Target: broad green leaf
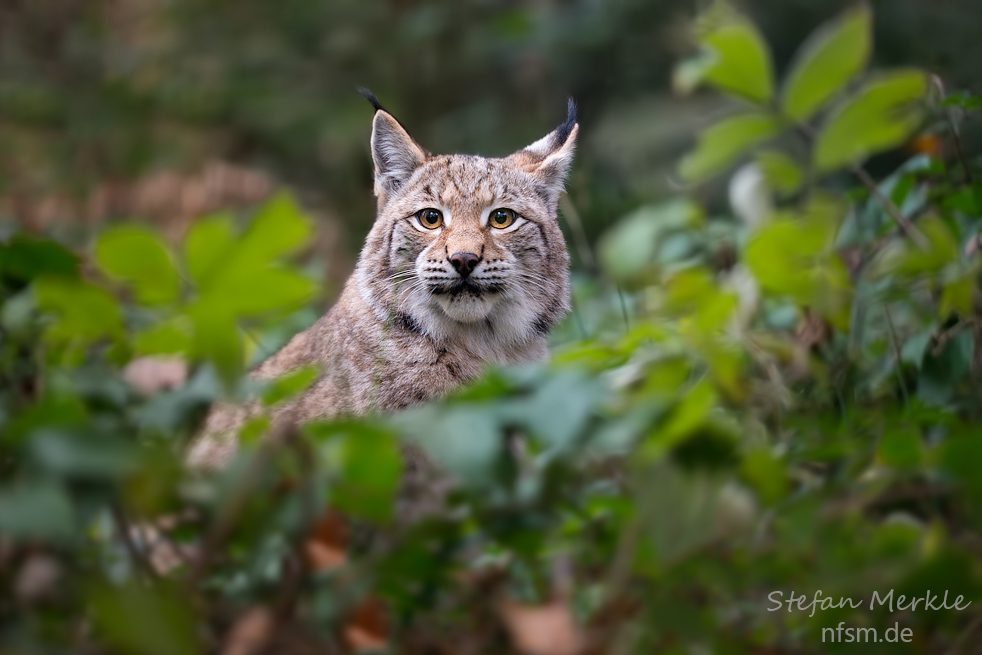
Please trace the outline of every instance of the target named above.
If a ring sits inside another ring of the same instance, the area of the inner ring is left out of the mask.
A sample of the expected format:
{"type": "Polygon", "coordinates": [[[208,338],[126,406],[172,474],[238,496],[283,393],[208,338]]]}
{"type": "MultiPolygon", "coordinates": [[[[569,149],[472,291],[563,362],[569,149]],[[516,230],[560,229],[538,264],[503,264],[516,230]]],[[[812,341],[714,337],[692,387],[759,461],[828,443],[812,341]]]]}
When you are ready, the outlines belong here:
{"type": "Polygon", "coordinates": [[[186,353],[190,351],[192,336],[192,326],[190,320],[184,316],[179,316],[156,324],[137,333],[134,337],[134,346],[137,353],[142,355],[186,353]]]}
{"type": "Polygon", "coordinates": [[[36,476],[33,480],[14,486],[5,486],[0,489],[0,532],[18,539],[37,539],[57,541],[68,541],[78,535],[73,509],[66,491],[58,484],[52,481],[44,482],[36,476]]]}
{"type": "Polygon", "coordinates": [[[653,206],[641,207],[619,221],[601,240],[598,250],[600,259],[607,271],[617,280],[626,281],[638,276],[653,264],[663,235],[667,232],[697,228],[702,218],[701,210],[687,199],[653,206]]]}
{"type": "Polygon", "coordinates": [[[682,61],[674,68],[672,84],[674,91],[681,95],[686,95],[692,92],[703,80],[707,72],[715,65],[717,58],[715,53],[708,51],[703,51],[692,57],[682,61]]]}
{"type": "Polygon", "coordinates": [[[706,61],[701,71],[694,66],[685,76],[688,84],[693,84],[701,72],[702,79],[723,91],[758,104],[769,103],[773,95],[773,69],[769,51],[759,32],[750,21],[729,9],[718,4],[700,19],[701,27],[700,43],[708,51],[711,58],[706,61]]]}
{"type": "Polygon", "coordinates": [[[795,193],[801,186],[803,182],[803,174],[800,168],[792,158],[783,153],[773,150],[765,150],[757,153],[755,157],[756,162],[760,169],[769,188],[779,195],[785,196],[795,193]]]}
{"type": "Polygon", "coordinates": [[[263,205],[253,219],[236,248],[240,251],[239,256],[256,264],[267,262],[293,252],[306,243],[312,232],[311,222],[301,210],[291,195],[279,192],[263,205]]]}
{"type": "Polygon", "coordinates": [[[47,336],[57,341],[67,341],[77,339],[84,341],[117,336],[122,333],[122,318],[119,307],[115,301],[108,293],[89,283],[83,281],[58,278],[41,278],[34,284],[34,293],[40,308],[57,314],[57,320],[48,327],[47,336]]]}
{"type": "Polygon", "coordinates": [[[656,459],[691,435],[707,419],[710,412],[717,403],[717,395],[712,385],[704,379],[697,382],[683,393],[679,401],[669,414],[666,419],[643,443],[641,453],[645,458],[656,459]]]}
{"type": "Polygon", "coordinates": [[[898,240],[889,247],[884,249],[874,266],[873,273],[878,276],[889,275],[899,275],[913,277],[940,273],[946,266],[959,260],[959,247],[948,227],[942,219],[932,215],[918,221],[917,228],[927,241],[923,248],[907,240],[898,240]]]}
{"type": "Polygon", "coordinates": [[[159,582],[150,587],[132,583],[120,586],[99,586],[90,590],[87,600],[97,634],[115,647],[117,652],[133,655],[192,655],[203,652],[192,608],[185,594],[164,583],[159,582]]]}
{"type": "Polygon", "coordinates": [[[878,457],[887,465],[897,469],[906,470],[914,469],[921,463],[923,447],[919,434],[913,427],[896,425],[887,427],[882,435],[878,449],[878,457]]]}
{"type": "Polygon", "coordinates": [[[773,454],[769,448],[757,447],[747,452],[743,457],[741,464],[741,473],[744,479],[754,487],[762,501],[769,506],[778,502],[786,496],[789,486],[787,476],[782,461],[773,454]]]}
{"type": "Polygon", "coordinates": [[[231,216],[227,214],[217,214],[201,218],[194,222],[185,238],[184,251],[187,268],[192,279],[198,286],[205,286],[213,273],[229,255],[235,241],[235,231],[231,216]]]}
{"type": "Polygon", "coordinates": [[[311,280],[287,268],[230,266],[213,279],[206,293],[202,295],[202,300],[237,317],[249,317],[258,316],[271,311],[284,311],[296,309],[314,297],[315,285],[311,280]]]}
{"type": "Polygon", "coordinates": [[[836,227],[832,207],[814,207],[802,216],[777,219],[766,225],[751,239],[744,251],[744,260],[764,291],[791,297],[800,306],[808,306],[840,328],[848,325],[851,288],[848,272],[841,260],[831,249],[836,227]]]}
{"type": "Polygon", "coordinates": [[[245,366],[245,359],[241,336],[233,318],[224,307],[216,306],[205,301],[198,301],[187,310],[193,326],[193,346],[195,355],[211,361],[215,366],[225,383],[230,383],[238,378],[245,366]]]}
{"type": "Polygon", "coordinates": [[[31,435],[30,450],[35,460],[46,470],[70,477],[97,480],[119,477],[134,470],[138,462],[138,448],[131,442],[115,437],[110,437],[50,428],[41,428],[31,435]]]}
{"type": "Polygon", "coordinates": [[[119,226],[107,230],[99,236],[95,246],[95,259],[101,270],[110,277],[124,282],[132,287],[138,300],[147,304],[167,304],[177,301],[179,294],[179,279],[168,248],[158,236],[146,228],[138,226],[119,226]]]}
{"type": "Polygon", "coordinates": [[[299,368],[273,381],[269,385],[262,393],[262,400],[264,405],[270,406],[298,395],[311,386],[319,376],[322,370],[317,366],[310,365],[299,368]]]}
{"type": "Polygon", "coordinates": [[[820,28],[799,49],[783,89],[782,108],[789,117],[799,121],[805,121],[809,118],[863,69],[869,57],[871,46],[871,12],[868,6],[859,6],[820,28]]]}
{"type": "Polygon", "coordinates": [[[340,446],[341,454],[336,482],[330,492],[332,504],[346,514],[380,523],[387,521],[392,517],[394,497],[399,484],[402,463],[397,438],[389,431],[373,425],[352,423],[345,431],[343,438],[326,441],[322,446],[329,449],[340,446]]]}
{"type": "Polygon", "coordinates": [[[944,283],[939,306],[939,318],[946,319],[950,314],[955,313],[963,317],[972,316],[973,296],[977,287],[976,280],[978,276],[978,270],[973,269],[944,283]]]}
{"type": "Polygon", "coordinates": [[[779,132],[784,126],[778,117],[765,113],[755,112],[728,117],[707,128],[700,133],[696,149],[684,157],[679,168],[680,175],[688,181],[695,182],[702,181],[725,168],[752,146],[765,140],[779,132]]]}
{"type": "Polygon", "coordinates": [[[829,171],[856,163],[871,155],[899,145],[911,136],[923,120],[924,110],[921,103],[928,89],[927,77],[922,71],[904,70],[881,75],[871,80],[834,110],[816,137],[813,159],[815,166],[821,171],[829,171]]]}
{"type": "Polygon", "coordinates": [[[78,275],[79,257],[63,246],[53,241],[25,234],[16,234],[5,244],[0,242],[0,278],[8,276],[27,281],[43,275],[53,276],[74,277],[78,275]]]}
{"type": "Polygon", "coordinates": [[[737,305],[737,298],[732,292],[720,290],[707,269],[700,268],[692,268],[677,272],[666,281],[665,309],[674,315],[682,317],[682,327],[690,327],[703,335],[714,334],[728,323],[737,305]]]}

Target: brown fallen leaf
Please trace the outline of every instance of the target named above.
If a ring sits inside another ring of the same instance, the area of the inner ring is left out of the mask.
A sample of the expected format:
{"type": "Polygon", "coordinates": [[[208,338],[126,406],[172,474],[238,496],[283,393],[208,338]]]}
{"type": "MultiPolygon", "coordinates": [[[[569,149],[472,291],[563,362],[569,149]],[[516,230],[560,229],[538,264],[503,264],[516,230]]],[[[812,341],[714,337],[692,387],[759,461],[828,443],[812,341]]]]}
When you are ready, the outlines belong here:
{"type": "Polygon", "coordinates": [[[383,604],[378,598],[370,596],[355,608],[343,629],[343,635],[348,646],[352,651],[373,650],[383,649],[387,645],[388,635],[383,604]]]}
{"type": "Polygon", "coordinates": [[[345,518],[340,513],[333,509],[328,509],[314,527],[310,535],[304,542],[303,546],[309,569],[314,572],[319,572],[338,567],[347,561],[348,528],[345,518]]]}
{"type": "Polygon", "coordinates": [[[578,655],[585,650],[585,639],[580,628],[576,623],[565,603],[557,601],[546,605],[527,605],[508,602],[502,605],[500,610],[514,644],[519,650],[528,655],[578,655]]]}

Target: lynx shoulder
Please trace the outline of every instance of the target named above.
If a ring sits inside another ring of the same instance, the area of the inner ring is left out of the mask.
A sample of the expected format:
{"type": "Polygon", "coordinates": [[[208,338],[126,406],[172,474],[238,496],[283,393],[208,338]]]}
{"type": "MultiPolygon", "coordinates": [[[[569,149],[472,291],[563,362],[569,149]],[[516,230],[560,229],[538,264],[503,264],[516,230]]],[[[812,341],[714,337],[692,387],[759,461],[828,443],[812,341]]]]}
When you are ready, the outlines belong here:
{"type": "MultiPolygon", "coordinates": [[[[547,355],[546,334],[569,310],[568,253],[557,221],[557,205],[572,158],[578,128],[571,100],[566,121],[547,136],[502,159],[463,155],[432,155],[415,142],[396,119],[369,96],[376,109],[371,139],[378,213],[354,271],[335,306],[309,329],[299,334],[251,374],[258,379],[273,379],[303,365],[318,365],[323,372],[306,394],[274,410],[273,423],[398,409],[434,398],[477,376],[486,363],[519,363],[540,360],[547,355]]],[[[192,464],[216,467],[235,452],[234,432],[254,408],[222,406],[213,409],[188,458],[192,464]]]]}

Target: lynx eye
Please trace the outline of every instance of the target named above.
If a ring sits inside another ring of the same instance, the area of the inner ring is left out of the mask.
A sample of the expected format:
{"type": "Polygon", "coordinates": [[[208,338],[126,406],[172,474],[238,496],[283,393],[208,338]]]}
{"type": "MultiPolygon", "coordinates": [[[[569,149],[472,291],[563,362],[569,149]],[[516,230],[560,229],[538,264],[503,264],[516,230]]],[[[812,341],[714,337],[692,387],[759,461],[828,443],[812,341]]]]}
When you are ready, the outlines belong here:
{"type": "Polygon", "coordinates": [[[516,218],[515,212],[513,210],[505,208],[499,208],[492,211],[489,216],[489,224],[493,227],[499,229],[504,229],[510,227],[515,222],[516,218]]]}
{"type": "Polygon", "coordinates": [[[427,208],[417,212],[416,217],[420,225],[426,229],[433,230],[442,226],[443,222],[443,215],[441,211],[433,208],[427,208]]]}

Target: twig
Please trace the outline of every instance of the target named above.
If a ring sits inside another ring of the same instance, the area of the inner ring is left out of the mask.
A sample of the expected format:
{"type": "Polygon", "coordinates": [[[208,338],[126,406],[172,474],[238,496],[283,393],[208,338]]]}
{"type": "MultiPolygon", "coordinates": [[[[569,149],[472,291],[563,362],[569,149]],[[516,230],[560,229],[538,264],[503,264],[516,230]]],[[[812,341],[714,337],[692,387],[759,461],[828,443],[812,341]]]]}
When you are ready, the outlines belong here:
{"type": "MultiPolygon", "coordinates": [[[[963,168],[966,183],[970,185],[974,183],[973,175],[962,147],[959,130],[952,117],[954,108],[943,107],[942,109],[949,132],[953,142],[957,157],[963,168]]],[[[943,99],[945,95],[945,90],[944,85],[940,77],[936,75],[931,75],[931,83],[939,93],[939,99],[943,99]]]]}
{"type": "Polygon", "coordinates": [[[133,540],[131,531],[132,529],[121,506],[117,503],[113,503],[111,507],[111,512],[114,524],[126,550],[135,567],[143,573],[148,579],[153,580],[158,579],[158,575],[149,562],[145,559],[133,540]]]}
{"type": "Polygon", "coordinates": [[[906,383],[901,369],[902,355],[898,343],[897,337],[891,315],[888,307],[884,305],[884,314],[886,319],[892,347],[896,358],[895,369],[900,386],[904,399],[905,406],[909,406],[910,402],[910,398],[906,383]]]}
{"type": "Polygon", "coordinates": [[[925,238],[902,213],[892,200],[883,193],[869,174],[861,165],[854,165],[851,170],[878,202],[883,210],[891,216],[903,233],[922,249],[926,249],[928,244],[925,238]]]}

